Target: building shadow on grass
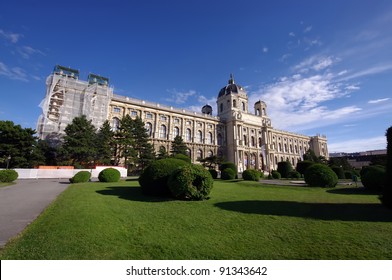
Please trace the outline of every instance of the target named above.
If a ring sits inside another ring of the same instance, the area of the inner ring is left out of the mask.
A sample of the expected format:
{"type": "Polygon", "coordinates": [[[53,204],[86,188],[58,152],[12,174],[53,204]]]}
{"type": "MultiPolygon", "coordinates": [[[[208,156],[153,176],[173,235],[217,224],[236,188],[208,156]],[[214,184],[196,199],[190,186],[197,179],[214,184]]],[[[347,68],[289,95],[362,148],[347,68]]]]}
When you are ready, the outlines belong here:
{"type": "Polygon", "coordinates": [[[170,197],[148,196],[143,194],[140,187],[136,187],[128,186],[130,187],[118,186],[112,186],[110,187],[105,188],[107,189],[95,191],[99,194],[111,196],[117,196],[118,198],[127,200],[145,202],[162,202],[170,201],[174,200],[170,197]]]}
{"type": "Polygon", "coordinates": [[[363,187],[348,187],[346,188],[339,188],[327,190],[328,193],[338,194],[347,195],[379,195],[380,193],[381,192],[370,191],[363,187]]]}
{"type": "Polygon", "coordinates": [[[392,212],[384,207],[380,204],[360,204],[344,203],[340,204],[324,203],[306,203],[290,201],[270,201],[252,200],[250,201],[237,201],[216,203],[215,206],[225,210],[234,211],[249,214],[271,215],[278,216],[297,217],[328,221],[332,220],[349,221],[378,222],[392,222],[392,212]]]}

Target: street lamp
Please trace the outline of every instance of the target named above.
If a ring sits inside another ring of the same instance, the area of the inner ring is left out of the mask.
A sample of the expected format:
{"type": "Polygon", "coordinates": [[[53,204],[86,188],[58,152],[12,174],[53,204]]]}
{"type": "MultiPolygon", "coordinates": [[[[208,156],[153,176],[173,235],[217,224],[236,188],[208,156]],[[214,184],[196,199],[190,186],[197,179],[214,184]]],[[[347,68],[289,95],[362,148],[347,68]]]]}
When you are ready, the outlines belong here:
{"type": "Polygon", "coordinates": [[[7,158],[7,164],[6,169],[10,168],[9,167],[9,163],[11,159],[11,158],[10,154],[7,158]]]}

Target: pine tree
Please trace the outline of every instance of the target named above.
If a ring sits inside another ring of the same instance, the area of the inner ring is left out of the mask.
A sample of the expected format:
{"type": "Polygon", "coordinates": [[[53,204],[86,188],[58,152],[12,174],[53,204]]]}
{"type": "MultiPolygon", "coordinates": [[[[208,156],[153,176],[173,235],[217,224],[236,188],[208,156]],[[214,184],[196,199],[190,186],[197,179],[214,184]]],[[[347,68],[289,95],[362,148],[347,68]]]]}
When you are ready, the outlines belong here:
{"type": "Polygon", "coordinates": [[[69,160],[71,161],[72,165],[76,164],[80,164],[82,166],[90,166],[92,162],[96,156],[96,150],[95,146],[96,138],[96,129],[91,120],[87,120],[86,116],[82,115],[81,117],[75,117],[69,125],[65,129],[64,143],[62,147],[69,160]]]}
{"type": "Polygon", "coordinates": [[[155,155],[154,150],[149,138],[144,122],[138,116],[133,122],[133,129],[132,134],[134,141],[133,149],[136,153],[135,155],[134,162],[136,166],[136,170],[139,171],[143,170],[143,169],[155,159],[155,155]]]}
{"type": "Polygon", "coordinates": [[[183,140],[181,136],[177,135],[172,143],[172,147],[171,151],[172,155],[182,154],[187,156],[187,147],[183,140]]]}
{"type": "Polygon", "coordinates": [[[114,154],[113,147],[114,141],[113,136],[114,138],[114,134],[111,128],[110,124],[108,120],[106,120],[102,125],[99,130],[97,134],[97,139],[96,146],[97,148],[96,161],[101,164],[106,165],[110,165],[114,154]]]}
{"type": "Polygon", "coordinates": [[[121,159],[124,159],[124,163],[127,167],[133,163],[133,160],[136,154],[133,148],[135,144],[135,141],[133,137],[133,128],[134,124],[132,118],[128,115],[126,115],[120,120],[119,129],[116,135],[116,142],[117,146],[116,157],[117,157],[116,162],[120,162],[121,159]]]}
{"type": "Polygon", "coordinates": [[[157,152],[157,157],[155,158],[160,159],[168,158],[169,156],[168,152],[166,150],[162,145],[159,149],[158,154],[157,152]]]}

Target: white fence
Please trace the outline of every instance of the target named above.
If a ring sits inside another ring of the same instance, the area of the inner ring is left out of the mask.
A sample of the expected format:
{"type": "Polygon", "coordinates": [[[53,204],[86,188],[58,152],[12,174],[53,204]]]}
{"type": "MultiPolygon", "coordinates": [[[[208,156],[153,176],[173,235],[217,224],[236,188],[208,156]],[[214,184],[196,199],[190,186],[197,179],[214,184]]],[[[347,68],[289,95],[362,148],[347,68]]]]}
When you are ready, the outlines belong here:
{"type": "Polygon", "coordinates": [[[97,178],[99,173],[103,170],[107,168],[112,168],[117,169],[120,173],[122,178],[127,177],[127,169],[122,167],[114,166],[98,166],[93,169],[13,169],[19,174],[18,179],[41,179],[64,178],[71,178],[80,171],[87,171],[92,173],[92,178],[97,178]]]}

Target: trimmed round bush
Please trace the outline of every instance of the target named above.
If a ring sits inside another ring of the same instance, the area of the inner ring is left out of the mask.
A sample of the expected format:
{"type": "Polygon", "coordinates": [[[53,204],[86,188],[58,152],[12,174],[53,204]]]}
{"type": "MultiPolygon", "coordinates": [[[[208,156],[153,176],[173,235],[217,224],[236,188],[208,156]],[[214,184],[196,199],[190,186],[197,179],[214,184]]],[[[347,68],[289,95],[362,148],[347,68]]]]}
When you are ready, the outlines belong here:
{"type": "Polygon", "coordinates": [[[179,199],[188,200],[202,200],[207,198],[213,186],[213,179],[211,175],[203,166],[197,165],[184,165],[173,172],[169,177],[168,182],[169,188],[173,196],[179,199]]]}
{"type": "Polygon", "coordinates": [[[236,172],[231,168],[228,168],[224,169],[221,173],[221,179],[226,180],[230,180],[235,179],[236,175],[236,172]]]}
{"type": "Polygon", "coordinates": [[[5,169],[7,170],[0,170],[0,182],[11,182],[15,181],[18,177],[18,173],[14,170],[10,169],[5,169]]]}
{"type": "Polygon", "coordinates": [[[378,191],[382,190],[383,187],[385,183],[385,180],[386,172],[384,168],[379,166],[371,166],[367,167],[365,172],[362,173],[361,180],[363,185],[366,189],[371,190],[378,191]]]}
{"type": "Polygon", "coordinates": [[[213,179],[217,179],[218,175],[218,172],[214,169],[209,169],[208,171],[211,175],[213,179]]]}
{"type": "Polygon", "coordinates": [[[72,183],[77,183],[88,182],[91,177],[91,173],[87,171],[79,171],[71,178],[68,180],[72,183]]]}
{"type": "Polygon", "coordinates": [[[120,172],[116,169],[112,168],[106,168],[99,173],[98,178],[100,182],[117,182],[119,181],[121,176],[120,172]]]}
{"type": "Polygon", "coordinates": [[[335,187],[338,182],[338,178],[335,172],[329,167],[323,164],[315,164],[309,167],[308,167],[305,173],[304,179],[307,184],[312,187],[335,187]]]}
{"type": "Polygon", "coordinates": [[[222,171],[228,168],[232,169],[235,173],[236,175],[238,172],[237,167],[234,163],[230,162],[223,162],[225,163],[221,163],[219,167],[219,169],[222,173],[222,171]]]}
{"type": "Polygon", "coordinates": [[[273,179],[281,179],[281,175],[278,171],[274,170],[272,170],[271,175],[273,179]]]}
{"type": "Polygon", "coordinates": [[[168,180],[171,174],[178,168],[185,165],[189,164],[183,160],[172,158],[165,158],[153,162],[143,170],[138,180],[142,190],[143,194],[149,195],[160,196],[166,196],[171,194],[168,184],[168,180]]]}
{"type": "Polygon", "coordinates": [[[252,169],[247,169],[242,173],[242,177],[244,180],[251,181],[259,181],[260,179],[260,172],[256,170],[252,169]]]}
{"type": "Polygon", "coordinates": [[[288,178],[297,179],[301,178],[301,174],[297,171],[293,170],[288,173],[288,178]]]}
{"type": "Polygon", "coordinates": [[[190,157],[183,154],[175,154],[173,158],[182,160],[188,163],[191,163],[191,159],[190,157]]]}
{"type": "Polygon", "coordinates": [[[345,176],[343,168],[338,166],[332,166],[331,168],[335,173],[337,175],[338,179],[345,179],[345,176]]]}
{"type": "Polygon", "coordinates": [[[314,164],[315,164],[315,162],[306,160],[302,161],[301,161],[297,163],[296,167],[296,171],[297,171],[302,175],[304,175],[307,168],[314,164]]]}
{"type": "Polygon", "coordinates": [[[281,177],[286,178],[288,178],[289,172],[290,172],[294,169],[289,161],[281,161],[283,162],[278,162],[278,166],[277,170],[281,175],[281,177]]]}

